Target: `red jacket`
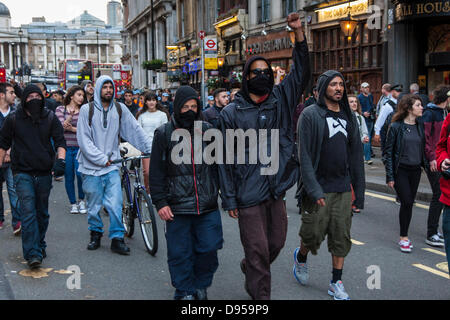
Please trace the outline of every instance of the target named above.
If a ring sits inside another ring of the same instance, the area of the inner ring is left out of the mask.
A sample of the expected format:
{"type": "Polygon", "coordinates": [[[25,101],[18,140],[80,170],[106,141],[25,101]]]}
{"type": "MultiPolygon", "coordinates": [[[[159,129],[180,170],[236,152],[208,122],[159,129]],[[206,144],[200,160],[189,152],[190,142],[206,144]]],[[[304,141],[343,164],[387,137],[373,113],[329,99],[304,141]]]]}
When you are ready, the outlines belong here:
{"type": "MultiPolygon", "coordinates": [[[[442,162],[446,159],[450,159],[450,139],[449,139],[450,113],[445,119],[442,128],[439,141],[436,148],[436,153],[437,167],[440,172],[441,170],[441,166],[442,162]]],[[[440,202],[450,207],[450,180],[446,180],[442,177],[440,180],[441,193],[440,202]]]]}

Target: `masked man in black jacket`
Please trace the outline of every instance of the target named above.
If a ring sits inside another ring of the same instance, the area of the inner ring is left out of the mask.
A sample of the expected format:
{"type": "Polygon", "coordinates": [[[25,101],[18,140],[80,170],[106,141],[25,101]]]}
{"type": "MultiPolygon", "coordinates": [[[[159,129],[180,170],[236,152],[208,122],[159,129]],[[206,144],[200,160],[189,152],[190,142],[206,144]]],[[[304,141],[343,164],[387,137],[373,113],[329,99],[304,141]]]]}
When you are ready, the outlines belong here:
{"type": "Polygon", "coordinates": [[[45,237],[49,222],[48,203],[52,182],[52,168],[54,164],[55,154],[52,147],[51,138],[54,142],[54,146],[57,151],[57,159],[54,168],[55,174],[64,175],[66,145],[63,128],[60,122],[53,112],[45,108],[45,100],[41,91],[36,85],[30,85],[23,91],[21,104],[15,112],[8,115],[0,132],[0,167],[4,160],[6,152],[12,145],[11,156],[11,163],[21,215],[22,227],[22,243],[24,257],[31,269],[39,268],[46,255],[46,246],[45,237]]]}
{"type": "Polygon", "coordinates": [[[285,192],[298,181],[298,165],[294,160],[295,149],[293,123],[292,118],[305,86],[310,80],[309,54],[298,13],[288,15],[288,24],[294,30],[296,41],[293,51],[293,62],[290,74],[278,85],[274,87],[274,74],[269,62],[261,56],[255,56],[249,59],[244,67],[242,88],[233,102],[223,109],[219,118],[219,126],[225,139],[224,146],[235,141],[227,138],[227,132],[233,131],[237,134],[243,130],[249,137],[255,131],[253,142],[245,138],[244,150],[237,154],[224,165],[219,165],[219,169],[222,205],[232,218],[238,219],[241,239],[246,257],[241,263],[241,268],[246,277],[245,287],[251,298],[259,300],[270,299],[271,291],[271,281],[270,264],[275,260],[285,243],[287,228],[287,216],[284,198],[285,192]],[[266,148],[266,154],[274,161],[269,165],[255,146],[260,150],[266,148]],[[244,156],[245,164],[238,160],[244,156]]]}
{"type": "Polygon", "coordinates": [[[150,192],[154,203],[162,220],[166,221],[166,235],[168,254],[168,261],[172,284],[176,289],[174,298],[184,300],[203,300],[207,298],[207,288],[211,285],[214,274],[218,267],[217,251],[222,248],[223,239],[220,213],[218,209],[218,174],[216,165],[194,160],[199,155],[198,148],[206,148],[208,144],[203,141],[198,142],[194,137],[194,132],[201,137],[205,131],[213,127],[208,123],[200,121],[201,114],[198,96],[195,90],[187,86],[182,86],[177,91],[174,103],[174,115],[171,121],[160,127],[155,131],[151,155],[150,178],[150,192]],[[181,151],[178,146],[184,146],[181,151]]]}

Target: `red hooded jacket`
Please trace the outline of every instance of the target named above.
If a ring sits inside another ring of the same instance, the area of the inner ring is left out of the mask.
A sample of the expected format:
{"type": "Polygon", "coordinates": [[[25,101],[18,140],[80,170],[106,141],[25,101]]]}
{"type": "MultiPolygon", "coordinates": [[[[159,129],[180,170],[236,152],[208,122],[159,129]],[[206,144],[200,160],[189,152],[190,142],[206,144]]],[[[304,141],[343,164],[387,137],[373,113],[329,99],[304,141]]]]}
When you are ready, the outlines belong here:
{"type": "MultiPolygon", "coordinates": [[[[450,113],[445,119],[442,128],[439,141],[436,148],[436,153],[437,167],[439,171],[442,171],[441,166],[442,162],[446,159],[450,159],[450,139],[449,139],[450,113]]],[[[447,180],[441,177],[440,181],[441,193],[440,202],[450,207],[450,180],[447,180]]]]}

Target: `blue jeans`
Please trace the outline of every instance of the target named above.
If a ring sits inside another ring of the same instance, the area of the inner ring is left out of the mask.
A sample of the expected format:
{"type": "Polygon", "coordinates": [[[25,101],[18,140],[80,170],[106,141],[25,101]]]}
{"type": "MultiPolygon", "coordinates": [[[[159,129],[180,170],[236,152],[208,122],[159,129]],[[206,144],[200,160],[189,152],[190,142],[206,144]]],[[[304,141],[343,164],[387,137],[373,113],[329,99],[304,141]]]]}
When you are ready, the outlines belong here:
{"type": "Polygon", "coordinates": [[[77,203],[76,199],[75,188],[75,176],[76,174],[78,189],[78,196],[79,200],[84,200],[85,196],[82,186],[82,180],[81,175],[78,170],[79,165],[76,159],[79,148],[77,147],[67,147],[66,155],[65,180],[65,186],[66,190],[69,200],[72,205],[77,203]]]}
{"type": "MultiPolygon", "coordinates": [[[[446,255],[449,268],[450,268],[450,207],[449,206],[445,206],[443,213],[442,224],[444,238],[446,255]]],[[[450,273],[450,269],[449,270],[449,275],[450,273]]]]}
{"type": "MultiPolygon", "coordinates": [[[[8,193],[10,203],[12,218],[12,227],[14,228],[20,220],[20,214],[18,210],[18,198],[14,186],[14,181],[12,171],[10,166],[0,169],[1,174],[3,178],[6,182],[8,193]]],[[[4,214],[3,195],[2,191],[3,187],[3,182],[0,185],[0,221],[4,221],[4,214]]]]}
{"type": "Polygon", "coordinates": [[[103,233],[103,223],[100,214],[102,206],[108,211],[110,219],[109,237],[110,239],[119,238],[124,239],[125,230],[122,221],[122,198],[121,181],[119,171],[116,170],[101,176],[94,176],[82,174],[83,186],[83,190],[86,196],[88,217],[89,230],[103,233]]]}
{"type": "Polygon", "coordinates": [[[52,186],[52,175],[35,177],[25,173],[19,173],[14,176],[14,183],[18,198],[20,211],[20,216],[22,224],[22,244],[24,257],[27,261],[34,257],[42,258],[42,250],[46,250],[45,236],[48,228],[49,220],[49,214],[48,210],[50,193],[52,186]]]}
{"type": "Polygon", "coordinates": [[[206,289],[211,285],[214,274],[219,266],[217,254],[217,250],[221,249],[223,244],[223,238],[221,218],[219,210],[210,213],[201,215],[175,215],[174,220],[166,223],[166,235],[168,254],[168,263],[172,284],[176,289],[174,298],[177,299],[187,295],[194,295],[197,289],[206,289]]]}
{"type": "Polygon", "coordinates": [[[371,146],[372,132],[374,125],[374,121],[370,119],[364,118],[366,122],[366,125],[368,130],[369,142],[364,144],[363,146],[364,150],[364,157],[365,161],[367,161],[371,160],[371,146]]]}

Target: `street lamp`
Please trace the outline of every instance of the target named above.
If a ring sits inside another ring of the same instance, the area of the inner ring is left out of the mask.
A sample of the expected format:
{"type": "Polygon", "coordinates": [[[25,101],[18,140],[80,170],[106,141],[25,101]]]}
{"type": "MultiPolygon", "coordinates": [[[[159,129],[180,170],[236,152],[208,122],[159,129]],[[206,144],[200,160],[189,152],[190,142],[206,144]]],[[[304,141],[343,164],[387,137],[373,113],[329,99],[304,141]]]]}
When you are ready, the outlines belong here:
{"type": "Polygon", "coordinates": [[[56,31],[54,28],[54,33],[53,37],[54,43],[54,54],[55,62],[55,66],[54,71],[55,69],[55,75],[57,72],[57,62],[56,47],[56,31]]]}
{"type": "Polygon", "coordinates": [[[66,45],[67,37],[65,33],[63,37],[64,47],[64,60],[66,60],[66,45]]]}
{"type": "MultiPolygon", "coordinates": [[[[21,47],[22,40],[23,34],[23,30],[20,28],[18,32],[20,42],[19,40],[19,47],[20,63],[20,68],[23,68],[23,59],[21,47]]],[[[22,71],[23,73],[23,70],[22,71]]]]}
{"type": "Polygon", "coordinates": [[[100,55],[99,38],[99,32],[98,27],[96,31],[97,41],[97,48],[98,64],[98,71],[96,76],[98,79],[101,75],[100,66],[100,55]]]}
{"type": "Polygon", "coordinates": [[[13,60],[13,77],[15,81],[16,70],[14,69],[16,69],[15,64],[16,60],[15,62],[15,44],[13,41],[11,44],[12,48],[13,60]]]}

